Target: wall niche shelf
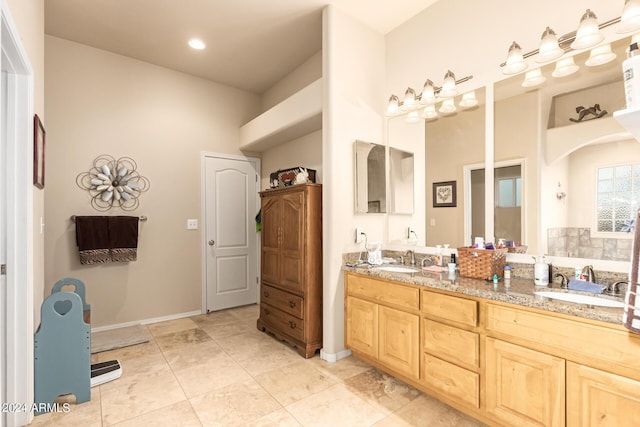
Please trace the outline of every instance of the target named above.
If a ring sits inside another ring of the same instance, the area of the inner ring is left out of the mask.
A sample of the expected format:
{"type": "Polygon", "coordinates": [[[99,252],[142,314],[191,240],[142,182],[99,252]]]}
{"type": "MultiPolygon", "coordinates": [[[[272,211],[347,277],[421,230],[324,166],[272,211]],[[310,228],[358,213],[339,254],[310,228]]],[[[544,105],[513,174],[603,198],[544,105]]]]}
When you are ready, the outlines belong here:
{"type": "Polygon", "coordinates": [[[322,128],[322,78],[312,83],[244,125],[240,129],[240,149],[249,151],[262,152],[274,146],[303,136],[322,128]]]}

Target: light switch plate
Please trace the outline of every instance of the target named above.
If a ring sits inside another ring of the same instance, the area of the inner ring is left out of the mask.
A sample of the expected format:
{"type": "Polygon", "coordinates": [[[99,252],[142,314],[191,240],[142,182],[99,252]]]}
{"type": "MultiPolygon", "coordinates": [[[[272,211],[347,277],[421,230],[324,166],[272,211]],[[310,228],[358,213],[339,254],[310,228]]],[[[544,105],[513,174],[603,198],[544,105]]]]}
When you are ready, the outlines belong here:
{"type": "Polygon", "coordinates": [[[198,228],[198,220],[196,219],[188,219],[187,222],[187,229],[190,230],[197,230],[198,228]]]}

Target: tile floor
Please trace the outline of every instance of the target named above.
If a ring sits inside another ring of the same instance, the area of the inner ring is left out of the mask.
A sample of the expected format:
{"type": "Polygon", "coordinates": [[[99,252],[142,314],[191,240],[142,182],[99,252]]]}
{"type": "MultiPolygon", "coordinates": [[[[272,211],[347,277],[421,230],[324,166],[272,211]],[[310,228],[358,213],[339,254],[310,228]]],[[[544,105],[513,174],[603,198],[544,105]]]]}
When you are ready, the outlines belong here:
{"type": "Polygon", "coordinates": [[[430,426],[480,426],[479,422],[387,375],[354,357],[349,357],[330,364],[317,357],[306,360],[289,347],[256,329],[258,306],[254,305],[182,319],[147,325],[152,340],[146,343],[93,355],[93,362],[120,359],[123,371],[122,378],[93,388],[91,401],[72,406],[69,413],[47,413],[34,418],[33,426],[303,426],[430,426]]]}

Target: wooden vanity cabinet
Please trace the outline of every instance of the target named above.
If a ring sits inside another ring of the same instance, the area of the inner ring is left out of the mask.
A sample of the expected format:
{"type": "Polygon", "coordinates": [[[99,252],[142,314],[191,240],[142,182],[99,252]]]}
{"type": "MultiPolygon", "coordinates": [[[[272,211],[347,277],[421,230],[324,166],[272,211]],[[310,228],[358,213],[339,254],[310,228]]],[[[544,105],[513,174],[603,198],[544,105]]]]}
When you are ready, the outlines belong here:
{"type": "Polygon", "coordinates": [[[262,201],[261,218],[262,225],[261,240],[261,251],[260,316],[257,322],[257,328],[295,347],[302,356],[309,358],[322,346],[322,202],[321,184],[300,184],[280,189],[266,190],[260,193],[262,201]]]}

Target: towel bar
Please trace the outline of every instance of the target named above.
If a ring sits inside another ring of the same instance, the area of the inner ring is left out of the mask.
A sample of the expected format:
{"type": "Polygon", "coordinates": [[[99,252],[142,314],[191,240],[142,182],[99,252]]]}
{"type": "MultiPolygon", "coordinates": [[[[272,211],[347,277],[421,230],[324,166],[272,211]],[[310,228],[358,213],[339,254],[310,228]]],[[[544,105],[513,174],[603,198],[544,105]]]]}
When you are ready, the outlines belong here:
{"type": "MultiPolygon", "coordinates": [[[[138,217],[140,222],[144,222],[148,220],[148,217],[143,215],[138,217]]],[[[76,215],[72,215],[70,218],[71,221],[74,222],[75,222],[76,218],[76,215]]]]}

